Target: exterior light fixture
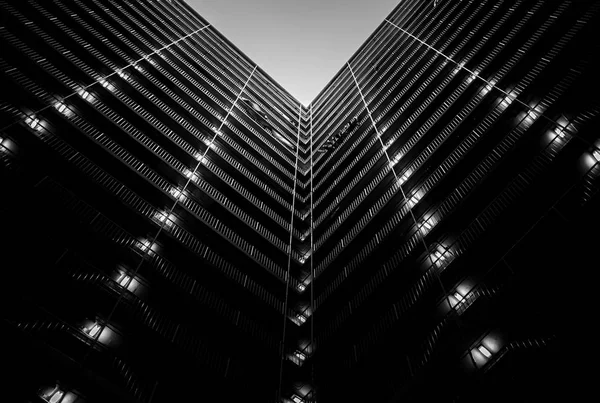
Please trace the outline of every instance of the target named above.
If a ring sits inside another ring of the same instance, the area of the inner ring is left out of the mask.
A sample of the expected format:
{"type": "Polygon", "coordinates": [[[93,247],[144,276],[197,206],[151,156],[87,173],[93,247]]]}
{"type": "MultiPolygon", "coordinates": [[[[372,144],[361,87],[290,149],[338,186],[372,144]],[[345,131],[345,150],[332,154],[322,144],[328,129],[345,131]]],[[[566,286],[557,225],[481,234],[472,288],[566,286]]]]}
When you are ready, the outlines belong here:
{"type": "Polygon", "coordinates": [[[91,93],[84,89],[83,89],[78,92],[81,97],[86,101],[91,102],[93,99],[93,97],[91,93]]]}
{"type": "Polygon", "coordinates": [[[301,314],[296,314],[295,319],[296,323],[299,325],[300,325],[306,322],[307,319],[306,316],[305,316],[301,314]]]}
{"type": "Polygon", "coordinates": [[[298,360],[303,361],[306,359],[306,355],[298,350],[297,349],[294,353],[294,355],[298,360]]]}
{"type": "Polygon", "coordinates": [[[95,338],[100,332],[102,327],[101,326],[101,325],[96,322],[95,322],[89,326],[85,327],[82,328],[82,331],[91,338],[95,338]]]}
{"type": "Polygon", "coordinates": [[[65,392],[57,385],[52,388],[47,389],[44,391],[40,391],[39,396],[43,401],[50,403],[58,403],[62,402],[65,396],[65,392]]]}
{"type": "Polygon", "coordinates": [[[40,123],[40,119],[34,116],[29,116],[25,121],[25,122],[31,129],[35,130],[39,130],[41,127],[40,123]]]}
{"type": "Polygon", "coordinates": [[[476,349],[480,352],[480,353],[488,359],[491,358],[492,354],[485,346],[481,345],[476,349]]]}
{"type": "Polygon", "coordinates": [[[58,111],[59,112],[64,114],[67,109],[67,107],[65,103],[61,102],[57,102],[54,106],[58,111]]]}

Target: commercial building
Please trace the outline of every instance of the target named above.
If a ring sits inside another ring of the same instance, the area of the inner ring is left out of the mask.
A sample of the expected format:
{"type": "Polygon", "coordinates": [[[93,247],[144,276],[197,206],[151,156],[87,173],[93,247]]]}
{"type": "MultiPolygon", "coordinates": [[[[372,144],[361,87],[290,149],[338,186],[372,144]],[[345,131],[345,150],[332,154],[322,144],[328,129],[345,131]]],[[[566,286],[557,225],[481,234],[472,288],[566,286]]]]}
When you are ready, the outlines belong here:
{"type": "Polygon", "coordinates": [[[45,2],[0,0],[2,16],[0,27],[0,157],[3,264],[6,284],[0,316],[6,349],[7,394],[18,401],[45,402],[348,402],[547,400],[569,390],[569,360],[564,337],[572,327],[574,269],[592,269],[599,221],[598,178],[600,171],[598,53],[600,2],[409,0],[400,3],[309,106],[304,107],[182,0],[82,0],[45,2]]]}

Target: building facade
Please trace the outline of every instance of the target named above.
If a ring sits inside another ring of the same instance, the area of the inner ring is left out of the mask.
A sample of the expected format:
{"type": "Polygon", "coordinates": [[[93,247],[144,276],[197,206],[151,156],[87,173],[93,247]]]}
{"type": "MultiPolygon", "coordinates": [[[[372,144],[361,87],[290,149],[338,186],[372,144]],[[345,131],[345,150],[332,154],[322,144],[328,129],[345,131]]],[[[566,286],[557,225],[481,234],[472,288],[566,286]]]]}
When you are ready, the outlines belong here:
{"type": "Polygon", "coordinates": [[[310,105],[304,107],[182,0],[60,0],[49,2],[0,0],[2,16],[0,27],[0,142],[5,290],[1,316],[10,373],[5,379],[16,402],[169,402],[173,401],[266,402],[350,402],[547,400],[569,390],[568,356],[564,343],[576,301],[563,293],[571,269],[593,267],[598,223],[598,178],[600,171],[598,53],[600,2],[406,0],[397,6],[310,105]]]}

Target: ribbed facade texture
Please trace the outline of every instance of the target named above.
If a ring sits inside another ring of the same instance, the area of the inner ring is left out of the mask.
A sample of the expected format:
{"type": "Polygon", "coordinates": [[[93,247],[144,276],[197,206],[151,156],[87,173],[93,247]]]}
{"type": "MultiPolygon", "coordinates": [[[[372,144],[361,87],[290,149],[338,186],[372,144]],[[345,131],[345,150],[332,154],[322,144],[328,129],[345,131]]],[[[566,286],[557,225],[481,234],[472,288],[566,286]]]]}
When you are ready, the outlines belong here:
{"type": "Polygon", "coordinates": [[[0,158],[3,290],[0,317],[4,343],[5,393],[15,402],[282,402],[286,403],[548,401],[570,391],[569,354],[565,342],[577,306],[573,291],[577,279],[598,265],[593,252],[598,243],[600,154],[599,113],[600,1],[453,0],[407,0],[401,2],[308,107],[300,103],[182,0],[0,0],[0,158]]]}

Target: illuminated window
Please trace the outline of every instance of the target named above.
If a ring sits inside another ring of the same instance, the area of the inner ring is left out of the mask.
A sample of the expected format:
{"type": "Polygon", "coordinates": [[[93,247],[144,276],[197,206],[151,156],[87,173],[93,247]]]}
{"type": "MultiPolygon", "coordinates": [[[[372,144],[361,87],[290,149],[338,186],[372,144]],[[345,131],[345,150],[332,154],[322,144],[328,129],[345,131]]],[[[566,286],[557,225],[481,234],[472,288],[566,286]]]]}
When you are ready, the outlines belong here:
{"type": "Polygon", "coordinates": [[[44,391],[41,391],[39,395],[45,402],[54,403],[58,403],[62,402],[65,396],[65,392],[64,391],[60,389],[58,385],[57,385],[52,388],[50,388],[44,391]]]}
{"type": "Polygon", "coordinates": [[[419,193],[415,193],[409,198],[408,203],[409,207],[411,207],[411,208],[418,204],[419,200],[420,202],[421,197],[419,193]]]}
{"type": "Polygon", "coordinates": [[[113,85],[111,83],[104,79],[100,79],[99,82],[102,86],[103,87],[111,91],[114,89],[113,85]]]}
{"type": "Polygon", "coordinates": [[[194,172],[190,170],[186,170],[184,174],[185,174],[186,178],[191,179],[191,181],[196,182],[200,179],[199,178],[198,175],[194,172]]]}
{"type": "Polygon", "coordinates": [[[501,101],[500,105],[502,109],[506,109],[516,98],[516,95],[512,93],[510,93],[501,101]]]}
{"type": "Polygon", "coordinates": [[[118,277],[117,279],[117,283],[123,287],[125,287],[129,285],[131,281],[132,277],[125,273],[126,272],[121,272],[118,277]]]}
{"type": "Polygon", "coordinates": [[[296,314],[294,322],[299,325],[300,325],[306,322],[307,318],[307,317],[301,314],[296,314]]]}
{"type": "Polygon", "coordinates": [[[180,189],[175,187],[170,190],[170,194],[176,199],[181,200],[186,197],[185,196],[182,190],[180,190],[180,189]]]}
{"type": "Polygon", "coordinates": [[[306,358],[306,356],[301,352],[297,350],[296,351],[294,354],[297,358],[301,360],[305,360],[306,358]]]}
{"type": "Polygon", "coordinates": [[[433,224],[430,219],[427,220],[423,221],[420,227],[420,228],[423,233],[423,234],[427,234],[433,227],[433,224]]]}
{"type": "Polygon", "coordinates": [[[477,348],[482,355],[489,359],[492,355],[492,354],[485,346],[481,345],[477,348]]]}
{"type": "MultiPolygon", "coordinates": [[[[390,164],[392,167],[398,163],[402,157],[402,155],[401,154],[397,154],[390,162],[390,164]]],[[[389,142],[388,144],[390,144],[389,142]]]]}
{"type": "Polygon", "coordinates": [[[555,129],[554,127],[554,132],[558,138],[564,139],[566,135],[565,136],[564,129],[562,127],[558,126],[555,129]]]}
{"type": "Polygon", "coordinates": [[[199,152],[197,152],[194,156],[194,158],[198,161],[202,163],[206,161],[205,160],[203,157],[203,153],[199,152]]]}
{"type": "Polygon", "coordinates": [[[408,171],[407,171],[400,177],[399,182],[400,180],[400,185],[403,185],[409,178],[411,174],[410,170],[408,171]]]}
{"type": "Polygon", "coordinates": [[[81,330],[91,338],[95,338],[100,332],[102,328],[102,326],[96,322],[94,322],[89,326],[85,327],[85,325],[81,330]]]}
{"type": "Polygon", "coordinates": [[[168,216],[166,212],[160,212],[156,213],[155,218],[158,222],[163,223],[164,223],[164,227],[169,228],[171,228],[174,224],[176,220],[176,216],[173,214],[168,214],[168,216]]]}
{"type": "Polygon", "coordinates": [[[152,241],[145,239],[143,239],[138,241],[136,245],[140,250],[140,251],[144,253],[147,252],[152,253],[156,245],[157,244],[150,242],[152,241]]]}
{"type": "Polygon", "coordinates": [[[117,74],[122,78],[124,79],[128,79],[129,78],[129,74],[123,69],[121,70],[117,70],[117,74]]]}
{"type": "Polygon", "coordinates": [[[41,127],[39,118],[38,118],[34,116],[28,116],[30,117],[26,118],[25,122],[31,129],[35,130],[39,130],[41,127]]]}

